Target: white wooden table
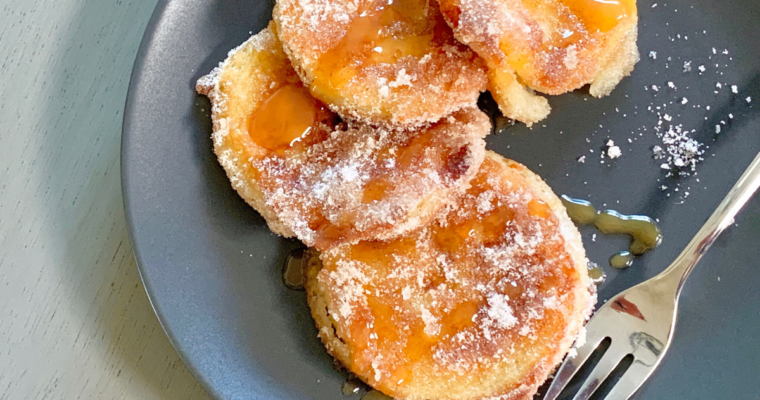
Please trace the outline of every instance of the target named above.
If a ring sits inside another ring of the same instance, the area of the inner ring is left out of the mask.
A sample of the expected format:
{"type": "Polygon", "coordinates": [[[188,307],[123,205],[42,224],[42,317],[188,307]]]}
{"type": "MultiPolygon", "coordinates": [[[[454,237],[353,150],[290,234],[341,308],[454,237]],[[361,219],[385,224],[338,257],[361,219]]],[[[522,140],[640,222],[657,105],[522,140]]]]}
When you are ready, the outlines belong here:
{"type": "Polygon", "coordinates": [[[1,0],[0,5],[0,217],[0,399],[205,399],[209,397],[180,361],[156,319],[140,281],[127,235],[121,196],[119,161],[122,114],[133,60],[156,0],[1,0]]]}

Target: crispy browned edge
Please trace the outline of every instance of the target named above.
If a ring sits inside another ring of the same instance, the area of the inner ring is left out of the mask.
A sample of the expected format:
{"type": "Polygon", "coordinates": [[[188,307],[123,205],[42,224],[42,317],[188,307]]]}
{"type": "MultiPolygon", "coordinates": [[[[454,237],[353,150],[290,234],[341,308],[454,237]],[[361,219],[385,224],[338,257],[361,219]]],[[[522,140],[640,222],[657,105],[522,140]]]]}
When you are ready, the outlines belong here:
{"type": "Polygon", "coordinates": [[[260,187],[254,178],[255,170],[249,161],[251,157],[262,154],[266,151],[251,140],[244,125],[249,115],[263,103],[272,83],[285,83],[299,80],[291,66],[274,31],[274,24],[270,23],[268,27],[250,38],[237,48],[229,52],[228,58],[210,73],[197,81],[196,88],[197,92],[207,96],[211,102],[213,130],[212,137],[215,152],[233,187],[244,200],[264,217],[269,227],[274,233],[287,237],[294,237],[292,230],[282,223],[273,210],[267,205],[260,187]],[[233,83],[244,81],[244,86],[233,83]]]}

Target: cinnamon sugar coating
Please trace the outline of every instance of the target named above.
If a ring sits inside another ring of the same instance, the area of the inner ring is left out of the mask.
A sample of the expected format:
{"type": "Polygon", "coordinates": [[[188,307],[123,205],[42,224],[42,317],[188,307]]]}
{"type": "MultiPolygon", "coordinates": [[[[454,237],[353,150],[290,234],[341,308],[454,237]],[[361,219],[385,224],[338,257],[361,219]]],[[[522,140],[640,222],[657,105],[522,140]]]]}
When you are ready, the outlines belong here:
{"type": "Polygon", "coordinates": [[[588,277],[585,256],[579,233],[567,216],[561,202],[540,179],[521,165],[489,152],[470,188],[446,214],[419,231],[392,241],[371,241],[337,247],[320,254],[321,262],[310,262],[306,273],[308,299],[322,339],[330,353],[348,369],[375,388],[399,400],[441,400],[530,399],[578,337],[595,299],[588,277]]]}
{"type": "Polygon", "coordinates": [[[251,124],[250,120],[265,106],[275,93],[297,93],[300,82],[271,26],[236,49],[213,73],[199,81],[197,90],[211,99],[212,109],[214,149],[233,186],[243,198],[263,215],[273,232],[289,237],[296,237],[308,245],[321,249],[372,238],[393,238],[428,223],[454,197],[465,190],[484,157],[484,136],[492,129],[488,117],[476,108],[466,108],[425,128],[412,131],[400,131],[351,123],[339,123],[333,114],[323,109],[316,109],[314,123],[303,135],[275,150],[260,145],[274,140],[268,132],[250,131],[251,127],[268,125],[251,124]],[[287,87],[297,88],[289,91],[282,91],[287,87]]]}
{"type": "Polygon", "coordinates": [[[457,41],[441,15],[435,0],[278,0],[273,15],[285,49],[303,82],[311,91],[313,95],[346,119],[398,129],[408,129],[434,122],[462,108],[474,106],[479,95],[486,87],[485,67],[481,59],[470,49],[457,41]]]}
{"type": "Polygon", "coordinates": [[[599,2],[591,0],[441,0],[441,10],[458,39],[473,48],[488,63],[489,88],[505,116],[530,124],[545,118],[550,110],[547,100],[532,91],[553,95],[561,94],[590,84],[590,93],[598,98],[607,95],[623,77],[629,75],[639,58],[636,42],[637,34],[637,14],[635,0],[623,0],[612,2],[599,2]]]}

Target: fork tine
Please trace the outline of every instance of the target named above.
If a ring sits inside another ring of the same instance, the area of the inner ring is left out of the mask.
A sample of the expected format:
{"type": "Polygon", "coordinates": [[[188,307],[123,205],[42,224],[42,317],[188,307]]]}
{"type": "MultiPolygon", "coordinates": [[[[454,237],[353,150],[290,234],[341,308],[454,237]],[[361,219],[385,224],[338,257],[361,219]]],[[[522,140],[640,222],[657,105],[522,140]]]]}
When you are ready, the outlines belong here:
{"type": "Polygon", "coordinates": [[[576,373],[602,341],[606,337],[602,336],[597,336],[592,332],[588,332],[584,345],[577,349],[577,354],[574,358],[567,357],[556,372],[553,380],[543,400],[555,400],[576,373]]]}
{"type": "Polygon", "coordinates": [[[613,340],[609,347],[605,352],[590,374],[585,380],[572,400],[588,400],[594,392],[627,354],[622,349],[618,341],[613,340]]]}
{"type": "Polygon", "coordinates": [[[629,399],[648,377],[654,369],[654,366],[647,366],[639,362],[635,361],[634,362],[615,385],[606,398],[608,399],[621,400],[625,400],[629,399]]]}

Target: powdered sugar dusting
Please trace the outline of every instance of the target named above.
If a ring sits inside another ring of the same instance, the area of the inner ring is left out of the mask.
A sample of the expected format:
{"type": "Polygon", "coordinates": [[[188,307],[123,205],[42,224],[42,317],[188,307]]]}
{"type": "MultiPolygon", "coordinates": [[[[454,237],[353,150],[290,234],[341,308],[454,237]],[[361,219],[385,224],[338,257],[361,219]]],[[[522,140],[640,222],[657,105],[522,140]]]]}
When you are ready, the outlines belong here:
{"type": "Polygon", "coordinates": [[[497,328],[501,328],[506,329],[514,327],[518,321],[514,314],[513,310],[508,303],[508,296],[495,293],[491,293],[487,298],[488,307],[486,311],[487,318],[484,323],[485,326],[493,326],[497,328]]]}
{"type": "Polygon", "coordinates": [[[368,280],[363,271],[357,263],[343,260],[338,260],[338,267],[329,273],[329,278],[337,296],[333,297],[336,304],[337,313],[332,315],[338,320],[352,318],[353,310],[357,305],[365,305],[363,294],[363,286],[368,280]]]}
{"type": "Polygon", "coordinates": [[[426,335],[431,336],[435,336],[439,334],[440,330],[440,326],[439,322],[437,318],[431,314],[429,310],[424,307],[421,311],[421,317],[425,325],[423,330],[426,335]]]}

